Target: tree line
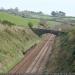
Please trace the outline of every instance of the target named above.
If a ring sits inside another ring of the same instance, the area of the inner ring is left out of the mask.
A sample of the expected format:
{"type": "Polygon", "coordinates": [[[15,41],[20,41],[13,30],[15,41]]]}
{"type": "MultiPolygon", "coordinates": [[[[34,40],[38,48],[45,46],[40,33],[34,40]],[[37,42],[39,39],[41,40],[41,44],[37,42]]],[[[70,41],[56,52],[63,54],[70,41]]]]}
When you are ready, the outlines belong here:
{"type": "MultiPolygon", "coordinates": [[[[18,7],[14,8],[7,9],[1,8],[0,7],[0,11],[2,11],[7,12],[12,14],[21,16],[25,18],[39,18],[41,16],[45,15],[42,11],[37,12],[25,10],[21,11],[18,9],[18,7]]],[[[46,15],[48,16],[58,17],[62,17],[66,16],[66,13],[62,11],[53,11],[49,14],[51,15],[46,15]]]]}
{"type": "Polygon", "coordinates": [[[66,13],[61,11],[52,11],[51,14],[52,16],[57,17],[62,17],[66,16],[66,13]]]}
{"type": "Polygon", "coordinates": [[[21,16],[25,18],[26,17],[30,17],[28,18],[32,17],[36,17],[35,16],[37,17],[41,15],[44,15],[43,12],[39,11],[39,12],[30,11],[26,10],[20,11],[17,6],[16,8],[12,8],[8,9],[0,8],[0,11],[7,12],[12,14],[21,16]]]}

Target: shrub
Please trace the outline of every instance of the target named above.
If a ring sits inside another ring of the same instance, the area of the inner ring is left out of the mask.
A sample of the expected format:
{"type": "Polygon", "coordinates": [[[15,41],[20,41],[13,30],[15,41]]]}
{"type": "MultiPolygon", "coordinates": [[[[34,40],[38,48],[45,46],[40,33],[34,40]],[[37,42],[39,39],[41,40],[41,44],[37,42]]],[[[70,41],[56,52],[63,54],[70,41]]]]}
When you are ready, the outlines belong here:
{"type": "Polygon", "coordinates": [[[1,23],[5,25],[6,24],[10,26],[12,25],[16,25],[13,23],[5,20],[4,19],[1,23]]]}
{"type": "Polygon", "coordinates": [[[29,27],[33,27],[33,23],[31,22],[28,23],[29,27]]]}

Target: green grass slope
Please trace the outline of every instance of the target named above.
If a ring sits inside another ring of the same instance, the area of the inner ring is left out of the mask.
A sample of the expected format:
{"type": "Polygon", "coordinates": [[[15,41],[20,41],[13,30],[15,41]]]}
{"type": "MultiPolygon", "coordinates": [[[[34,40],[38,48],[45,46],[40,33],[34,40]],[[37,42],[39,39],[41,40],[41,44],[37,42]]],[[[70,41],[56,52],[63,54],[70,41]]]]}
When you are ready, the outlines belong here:
{"type": "Polygon", "coordinates": [[[23,27],[13,26],[12,27],[1,25],[0,23],[0,73],[5,73],[9,71],[12,67],[20,61],[23,57],[24,56],[23,53],[24,52],[28,49],[33,45],[36,43],[38,43],[40,39],[39,38],[36,34],[35,34],[29,29],[25,29],[24,27],[22,28],[23,27]]]}

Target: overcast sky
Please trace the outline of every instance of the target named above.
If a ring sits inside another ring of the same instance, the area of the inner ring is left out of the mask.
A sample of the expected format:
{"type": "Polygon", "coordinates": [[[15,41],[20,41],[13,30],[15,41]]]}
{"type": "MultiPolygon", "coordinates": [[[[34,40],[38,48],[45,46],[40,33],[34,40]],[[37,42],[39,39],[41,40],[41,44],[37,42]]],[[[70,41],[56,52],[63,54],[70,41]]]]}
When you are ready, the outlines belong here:
{"type": "Polygon", "coordinates": [[[8,8],[13,8],[17,7],[21,10],[26,10],[37,11],[41,11],[47,14],[48,14],[52,13],[50,12],[54,10],[55,11],[63,11],[67,13],[67,15],[71,16],[75,16],[75,0],[0,0],[0,8],[3,7],[7,9],[8,8]]]}

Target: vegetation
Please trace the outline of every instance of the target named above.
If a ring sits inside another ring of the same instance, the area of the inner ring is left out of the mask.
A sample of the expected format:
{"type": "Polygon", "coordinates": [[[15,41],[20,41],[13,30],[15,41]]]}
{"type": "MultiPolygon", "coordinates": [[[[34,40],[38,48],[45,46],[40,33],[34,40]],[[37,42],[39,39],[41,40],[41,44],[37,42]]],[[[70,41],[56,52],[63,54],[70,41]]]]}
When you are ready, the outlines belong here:
{"type": "Polygon", "coordinates": [[[29,21],[28,26],[32,28],[33,26],[32,22],[30,22],[29,21]]]}
{"type": "MultiPolygon", "coordinates": [[[[47,17],[46,16],[48,17],[48,15],[46,15],[42,12],[41,11],[37,12],[25,10],[23,11],[18,11],[20,10],[16,7],[17,8],[12,9],[14,8],[7,9],[1,8],[0,10],[1,12],[5,12],[9,13],[20,16],[24,18],[42,18],[42,16],[43,16],[47,17]]],[[[43,18],[44,18],[45,17],[43,17],[43,18]]]]}
{"type": "Polygon", "coordinates": [[[6,13],[6,12],[0,12],[0,23],[3,23],[4,25],[16,25],[16,26],[19,25],[19,26],[24,26],[24,27],[27,27],[27,28],[30,27],[28,26],[29,25],[29,23],[32,23],[33,27],[39,27],[40,28],[40,22],[42,22],[43,23],[44,20],[45,20],[46,25],[44,26],[49,25],[47,26],[48,28],[53,28],[54,26],[61,24],[60,22],[56,22],[56,21],[50,21],[50,20],[48,21],[49,20],[41,19],[41,21],[39,19],[30,19],[30,18],[24,18],[19,16],[16,16],[12,14],[6,13]],[[6,23],[4,24],[4,22],[6,23]],[[43,20],[43,21],[42,20],[43,20]],[[9,22],[9,23],[8,23],[9,22]]]}
{"type": "Polygon", "coordinates": [[[31,22],[32,22],[35,27],[38,23],[40,21],[37,19],[35,19],[23,18],[19,16],[14,16],[16,15],[6,13],[4,12],[0,12],[0,21],[5,21],[13,23],[13,24],[23,26],[28,27],[28,23],[31,22]]]}
{"type": "Polygon", "coordinates": [[[66,13],[61,11],[57,12],[58,11],[52,11],[51,14],[52,16],[57,17],[65,17],[66,13]]]}
{"type": "Polygon", "coordinates": [[[10,22],[6,20],[4,20],[0,22],[1,23],[4,25],[8,25],[11,26],[16,24],[10,22]]]}
{"type": "Polygon", "coordinates": [[[46,66],[46,71],[48,71],[48,73],[53,72],[75,72],[75,49],[74,51],[75,47],[75,34],[74,36],[75,32],[75,23],[74,20],[75,22],[75,17],[65,17],[66,14],[65,13],[61,11],[57,12],[53,11],[52,14],[53,17],[47,15],[43,15],[43,13],[41,12],[24,11],[23,11],[20,13],[18,9],[19,8],[16,8],[14,9],[5,10],[1,9],[0,12],[1,10],[0,15],[0,73],[8,72],[10,69],[22,59],[26,51],[35,44],[39,42],[40,38],[35,34],[34,33],[30,28],[29,30],[29,27],[48,28],[52,29],[57,30],[61,28],[61,30],[66,32],[66,34],[62,34],[56,38],[55,46],[54,47],[52,52],[53,52],[50,56],[50,58],[46,66]],[[73,28],[74,30],[72,30],[73,28]]]}
{"type": "Polygon", "coordinates": [[[40,39],[35,33],[34,35],[34,32],[27,28],[16,26],[8,27],[10,26],[5,26],[1,24],[0,25],[0,73],[6,73],[7,72],[15,65],[22,59],[24,55],[22,54],[25,53],[32,45],[33,47],[33,45],[38,43],[40,39]]]}
{"type": "Polygon", "coordinates": [[[62,73],[60,72],[64,73],[63,72],[69,73],[68,72],[74,73],[75,71],[75,37],[74,33],[75,35],[75,30],[71,30],[73,31],[69,31],[68,33],[62,34],[58,37],[56,39],[55,45],[53,49],[51,56],[50,54],[50,59],[49,59],[47,64],[46,65],[45,73],[50,73],[55,72],[53,73],[57,72],[60,73],[58,72],[62,73]]]}

